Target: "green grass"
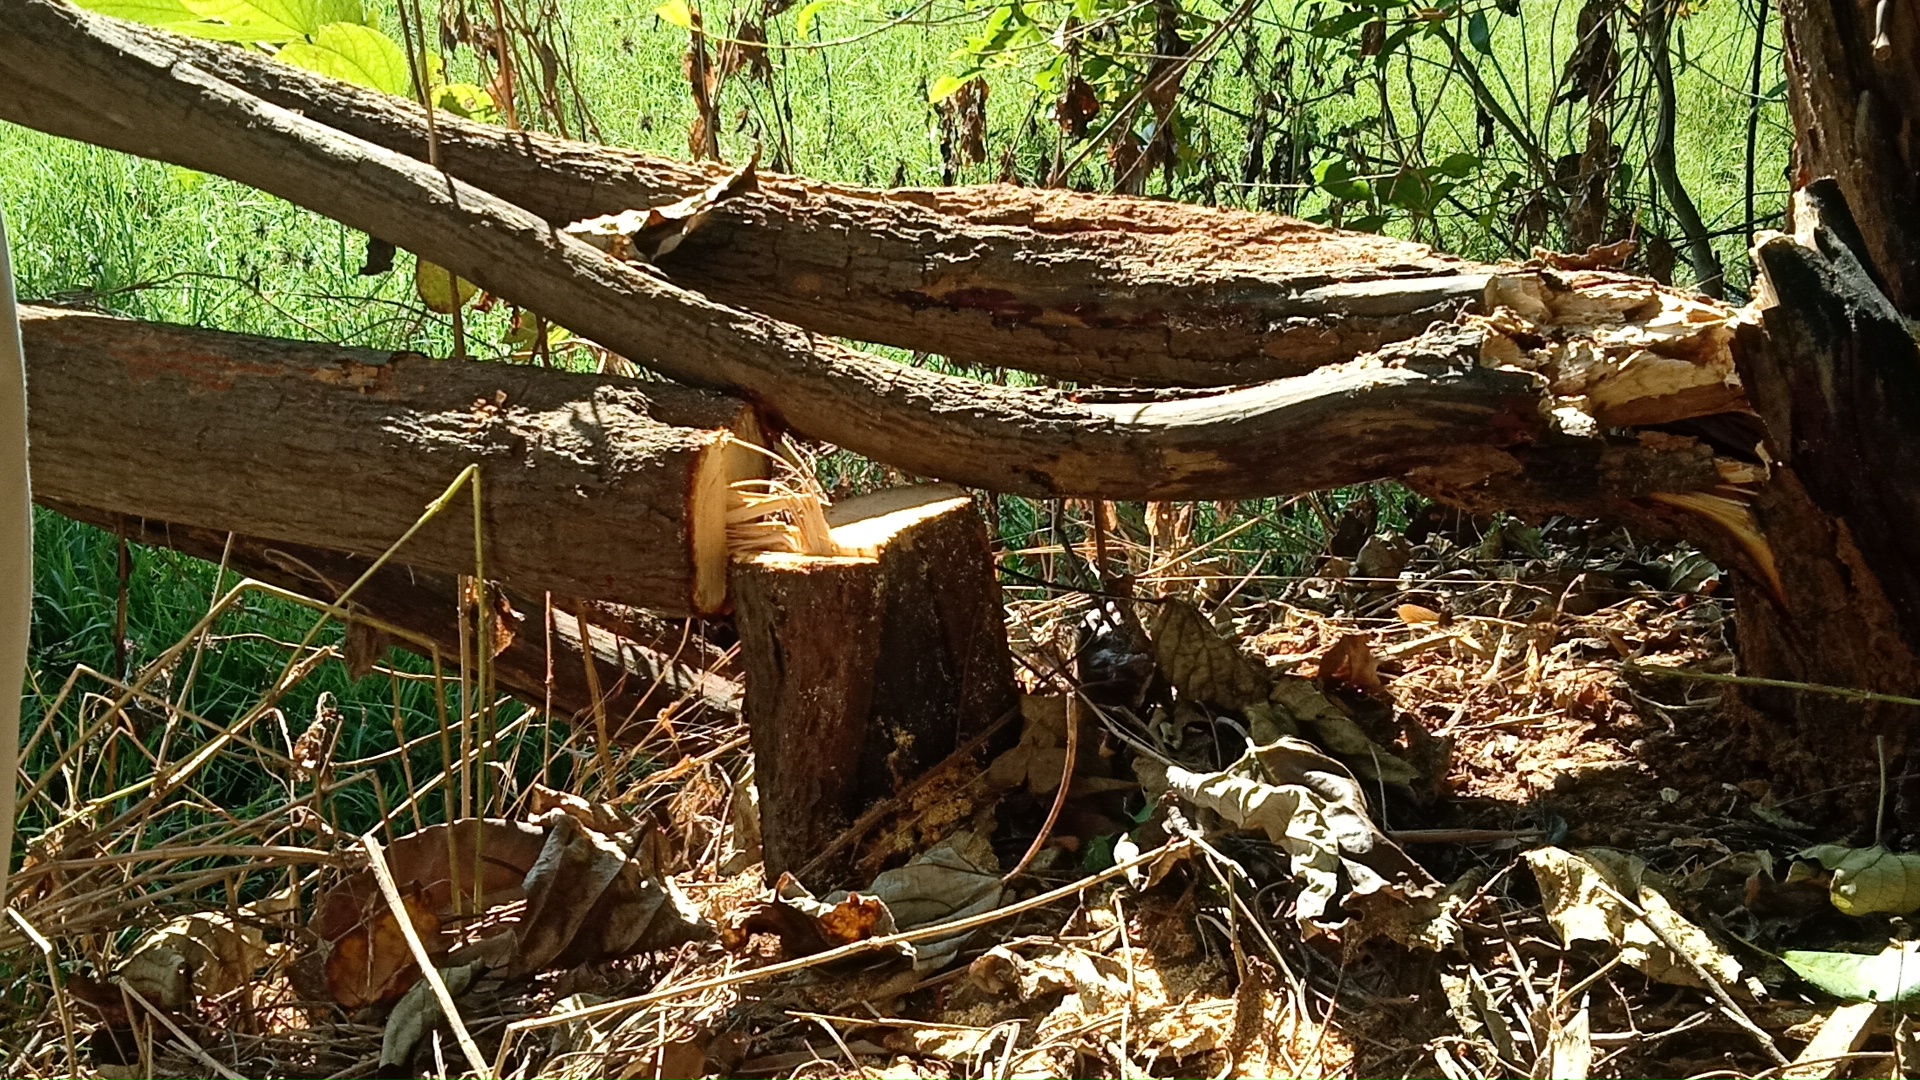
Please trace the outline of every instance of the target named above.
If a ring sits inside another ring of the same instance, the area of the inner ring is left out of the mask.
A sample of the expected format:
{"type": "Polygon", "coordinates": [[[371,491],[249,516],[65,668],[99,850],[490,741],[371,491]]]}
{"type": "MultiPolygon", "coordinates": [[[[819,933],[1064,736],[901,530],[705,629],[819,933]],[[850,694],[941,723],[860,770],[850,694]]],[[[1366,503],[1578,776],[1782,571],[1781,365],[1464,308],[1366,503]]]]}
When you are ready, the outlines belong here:
{"type": "MultiPolygon", "coordinates": [[[[0,199],[15,238],[20,293],[27,299],[85,300],[128,315],[242,331],[447,354],[452,346],[446,320],[423,313],[413,298],[407,256],[391,274],[363,278],[361,235],[238,184],[0,125],[0,199]]],[[[926,14],[847,45],[782,50],[770,85],[735,79],[722,102],[724,152],[739,161],[756,141],[776,150],[783,168],[850,183],[928,185],[942,180],[937,118],[925,88],[957,66],[950,56],[981,16],[944,1],[926,14]]],[[[687,36],[638,5],[604,0],[571,0],[566,6],[577,74],[601,136],[611,142],[684,157],[693,110],[681,64],[687,36]]],[[[1711,226],[1730,229],[1741,218],[1752,21],[1734,0],[1711,0],[1681,24],[1679,170],[1711,226]]],[[[1300,60],[1330,47],[1300,32],[1326,8],[1282,1],[1260,6],[1250,62],[1233,49],[1191,76],[1195,144],[1209,151],[1201,166],[1154,191],[1234,205],[1326,210],[1325,194],[1245,185],[1238,178],[1252,104],[1278,49],[1300,60]]],[[[112,670],[118,594],[117,542],[99,531],[46,514],[39,516],[34,682],[29,686],[29,717],[77,664],[112,670]]],[[[1416,128],[1374,148],[1432,159],[1478,148],[1474,101],[1435,43],[1427,40],[1388,66],[1387,100],[1402,123],[1424,114],[1416,128]]],[[[286,653],[268,641],[298,638],[311,616],[288,605],[255,600],[225,623],[187,702],[215,721],[238,713],[273,679],[286,653]]],[[[1541,115],[1554,96],[1578,7],[1565,0],[1524,0],[1518,16],[1495,18],[1487,72],[1518,116],[1541,115]]],[[[172,643],[204,612],[217,587],[209,565],[164,552],[136,550],[127,584],[127,661],[135,669],[172,643]]],[[[1055,129],[1031,81],[1045,49],[994,70],[988,110],[988,161],[960,169],[961,181],[995,180],[1010,147],[1017,172],[1031,183],[1054,150],[1055,129]]],[[[296,736],[324,690],[354,717],[348,756],[390,747],[395,709],[410,735],[432,730],[439,720],[430,694],[410,683],[396,702],[386,678],[351,681],[330,665],[282,704],[296,736]]],[[[1322,517],[1304,504],[1265,500],[1199,512],[1203,537],[1254,515],[1259,521],[1234,546],[1263,554],[1266,573],[1300,572],[1325,538],[1322,517]]],[[[1287,121],[1301,143],[1338,141],[1333,133],[1379,112],[1379,99],[1360,96],[1301,105],[1287,121]]],[[[1758,176],[1763,210],[1781,207],[1789,136],[1778,96],[1764,101],[1758,176]]],[[[1508,253],[1493,231],[1462,220],[1437,225],[1399,220],[1388,227],[1475,257],[1508,253]]],[[[851,1],[824,8],[809,42],[829,42],[870,33],[895,13],[851,1]]],[[[1050,526],[1045,509],[1023,499],[999,498],[1001,534],[1011,547],[1034,543],[1050,526]]],[[[232,767],[219,801],[234,811],[285,796],[258,772],[232,767]]],[[[477,354],[500,353],[506,314],[473,315],[468,336],[477,354]]],[[[879,470],[830,458],[827,483],[873,484],[879,470]]],[[[1290,102],[1313,99],[1312,72],[1300,61],[1281,88],[1290,102]]],[[[1485,175],[1490,184],[1516,162],[1504,135],[1485,175]]],[[[1568,122],[1551,133],[1555,153],[1577,146],[1585,131],[1568,122]]],[[[1644,146],[1629,141],[1626,167],[1644,188],[1644,146]]],[[[1069,180],[1088,187],[1103,182],[1104,155],[1069,180]]],[[[1737,235],[1717,242],[1730,269],[1745,265],[1737,235]]],[[[363,826],[376,811],[364,790],[345,817],[363,826]]],[[[769,28],[775,43],[794,44],[791,12],[769,28]]],[[[734,25],[724,5],[707,9],[709,26],[734,25]]],[[[417,767],[430,772],[438,757],[421,750],[417,767]]],[[[1778,82],[1776,54],[1764,87],[1778,82]]],[[[1390,498],[1388,518],[1406,508],[1390,498]]]]}

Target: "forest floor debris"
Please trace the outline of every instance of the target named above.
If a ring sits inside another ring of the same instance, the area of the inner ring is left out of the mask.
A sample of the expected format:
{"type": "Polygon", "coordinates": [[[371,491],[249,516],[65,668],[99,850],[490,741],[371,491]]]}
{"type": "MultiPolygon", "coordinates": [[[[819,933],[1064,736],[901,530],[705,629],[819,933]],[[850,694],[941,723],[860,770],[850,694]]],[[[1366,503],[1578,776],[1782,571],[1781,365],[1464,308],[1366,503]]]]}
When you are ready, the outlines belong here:
{"type": "Polygon", "coordinates": [[[39,734],[63,747],[58,775],[34,790],[25,866],[14,880],[0,954],[10,973],[0,1063],[19,1076],[1005,1077],[1132,1076],[1890,1076],[1916,1060],[1909,1018],[1887,1000],[1913,992],[1898,931],[1915,880],[1901,841],[1822,833],[1818,792],[1782,796],[1748,777],[1722,685],[1657,673],[1730,672],[1730,605],[1702,558],[1561,521],[1542,529],[1453,518],[1403,531],[1373,531],[1295,579],[1226,574],[1204,549],[1157,560],[1112,539],[1132,573],[1092,578],[1095,543],[1042,554],[1050,576],[1087,570],[1085,586],[1009,605],[1027,700],[1001,751],[952,760],[848,836],[856,877],[836,892],[762,880],[746,742],[723,716],[671,713],[648,743],[616,752],[475,707],[402,758],[410,769],[434,748],[445,754],[400,797],[378,787],[378,759],[338,760],[324,702],[309,725],[280,713],[303,673],[341,658],[333,646],[290,648],[287,676],[235,725],[216,726],[173,703],[218,620],[128,680],[77,672],[87,725],[39,734]],[[286,797],[243,818],[221,809],[225,769],[281,775],[286,797]],[[138,753],[153,765],[137,789],[106,788],[104,761],[138,753]],[[338,824],[353,797],[380,803],[371,844],[338,824]],[[523,753],[561,787],[519,781],[523,753]],[[430,798],[455,826],[420,824],[430,798]]]}

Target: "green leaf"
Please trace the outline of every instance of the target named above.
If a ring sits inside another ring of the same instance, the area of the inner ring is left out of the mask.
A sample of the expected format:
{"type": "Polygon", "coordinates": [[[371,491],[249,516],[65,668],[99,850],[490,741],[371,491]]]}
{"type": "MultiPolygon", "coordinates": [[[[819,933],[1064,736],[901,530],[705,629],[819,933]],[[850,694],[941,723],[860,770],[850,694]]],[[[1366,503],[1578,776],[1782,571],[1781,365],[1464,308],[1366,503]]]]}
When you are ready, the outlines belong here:
{"type": "Polygon", "coordinates": [[[803,38],[809,35],[816,19],[820,13],[833,0],[810,0],[799,11],[796,16],[795,27],[796,35],[803,38]]]}
{"type": "Polygon", "coordinates": [[[1492,55],[1490,23],[1484,11],[1477,11],[1469,19],[1467,30],[1468,39],[1475,49],[1483,55],[1492,55]]]}
{"type": "Polygon", "coordinates": [[[1374,13],[1363,9],[1351,9],[1341,14],[1321,20],[1312,26],[1310,32],[1312,36],[1322,38],[1333,38],[1343,36],[1375,18],[1374,13]]]}
{"type": "Polygon", "coordinates": [[[281,61],[323,75],[395,95],[407,96],[412,88],[411,68],[399,45],[381,32],[359,24],[342,22],[321,27],[310,41],[294,41],[283,47],[277,55],[281,61]]]}
{"type": "Polygon", "coordinates": [[[1476,154],[1457,152],[1445,158],[1439,165],[1439,172],[1455,179],[1466,179],[1482,167],[1482,161],[1476,154]]]}
{"type": "Polygon", "coordinates": [[[654,8],[654,14],[667,23],[686,30],[691,30],[693,26],[692,12],[687,0],[670,0],[654,8]]]}
{"type": "Polygon", "coordinates": [[[1323,162],[1313,168],[1314,182],[1335,198],[1350,201],[1365,200],[1372,195],[1372,187],[1368,181],[1357,179],[1350,164],[1345,159],[1335,158],[1323,162]]]}
{"type": "Polygon", "coordinates": [[[1904,915],[1920,909],[1920,854],[1894,853],[1881,846],[1855,849],[1834,845],[1820,845],[1798,853],[1799,857],[1816,859],[1832,874],[1830,897],[1834,906],[1843,913],[1856,916],[1880,913],[1904,915]]]}
{"type": "Polygon", "coordinates": [[[939,103],[956,92],[979,74],[979,69],[973,68],[959,75],[943,75],[936,80],[928,92],[929,103],[939,103]]]}
{"type": "Polygon", "coordinates": [[[426,306],[437,313],[450,315],[459,308],[465,306],[479,291],[477,285],[455,276],[445,268],[423,259],[417,259],[415,277],[416,292],[426,306]]]}
{"type": "Polygon", "coordinates": [[[1399,49],[1415,34],[1425,29],[1428,24],[1423,21],[1417,20],[1408,23],[1386,38],[1379,53],[1373,57],[1376,67],[1383,68],[1395,52],[1399,49]]]}
{"type": "Polygon", "coordinates": [[[1905,1001],[1920,993],[1920,941],[1891,945],[1879,955],[1806,951],[1786,951],[1781,954],[1782,961],[1803,979],[1822,990],[1837,997],[1860,1001],[1891,1002],[1905,1001]]]}
{"type": "Polygon", "coordinates": [[[496,123],[499,115],[495,101],[486,89],[471,83],[442,84],[435,88],[434,99],[436,106],[463,118],[482,123],[496,123]]]}
{"type": "Polygon", "coordinates": [[[366,24],[367,15],[360,0],[182,0],[183,5],[206,25],[195,23],[188,31],[200,36],[236,41],[266,43],[290,42],[315,34],[326,25],[334,23],[366,24]]]}
{"type": "Polygon", "coordinates": [[[200,18],[180,0],[77,0],[79,6],[106,15],[153,26],[172,28],[177,24],[192,22],[200,18]]]}

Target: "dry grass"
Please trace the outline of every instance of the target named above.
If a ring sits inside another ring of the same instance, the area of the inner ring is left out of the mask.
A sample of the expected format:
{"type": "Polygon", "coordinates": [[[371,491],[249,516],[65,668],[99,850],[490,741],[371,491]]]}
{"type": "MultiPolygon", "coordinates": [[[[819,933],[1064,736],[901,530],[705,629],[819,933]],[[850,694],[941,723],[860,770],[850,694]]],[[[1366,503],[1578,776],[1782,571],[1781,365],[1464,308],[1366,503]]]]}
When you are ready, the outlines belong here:
{"type": "MultiPolygon", "coordinates": [[[[1116,864],[1099,854],[1141,806],[1124,785],[1064,800],[988,787],[971,755],[894,807],[893,822],[855,840],[865,852],[989,822],[1006,867],[1056,818],[1000,908],[971,920],[959,963],[915,972],[883,937],[804,957],[764,933],[731,950],[714,939],[449,991],[486,1071],[505,1076],[1485,1076],[1594,1075],[1778,1076],[1832,1009],[1802,1000],[1747,940],[1775,946],[1827,918],[1812,908],[1788,920],[1755,906],[1747,865],[1805,842],[1768,790],[1743,781],[1716,694],[1704,684],[1622,675],[1620,662],[1725,671],[1727,604],[1699,591],[1684,557],[1635,549],[1620,537],[1520,536],[1537,554],[1436,532],[1386,578],[1229,575],[1231,535],[1197,548],[1173,513],[1156,510],[1137,536],[1108,519],[1083,546],[1025,552],[1067,578],[1101,564],[1103,588],[1011,602],[1011,633],[1031,692],[1085,695],[1093,718],[1080,753],[1102,777],[1126,780],[1135,754],[1215,769],[1245,745],[1240,719],[1186,714],[1153,689],[1133,708],[1087,678],[1086,623],[1130,606],[1149,624],[1156,598],[1196,595],[1273,670],[1318,676],[1368,736],[1421,771],[1406,790],[1374,790],[1374,819],[1445,883],[1459,942],[1435,954],[1295,920],[1295,887],[1271,845],[1216,827],[1116,864]],[[1655,984],[1606,949],[1562,947],[1519,852],[1545,843],[1623,847],[1666,876],[1692,917],[1737,951],[1759,977],[1714,991],[1655,984]],[[1319,672],[1331,648],[1358,635],[1374,665],[1319,672]],[[1170,852],[1179,858],[1148,888],[1128,881],[1170,852]],[[1130,590],[1144,600],[1117,608],[1095,593],[1130,590]]],[[[342,657],[314,639],[282,641],[285,672],[232,722],[215,725],[179,705],[232,608],[264,587],[248,583],[220,598],[193,632],[128,680],[78,670],[33,738],[60,751],[24,804],[46,827],[30,835],[0,943],[12,975],[0,1070],[13,1076],[369,1076],[379,1074],[385,1009],[345,1010],[314,985],[313,906],[366,861],[362,839],[340,816],[349,790],[372,797],[382,844],[428,821],[483,814],[521,819],[558,797],[520,783],[515,756],[540,755],[586,814],[666,838],[659,867],[714,926],[732,925],[769,896],[754,856],[750,760],[738,720],[666,716],[644,745],[610,751],[484,692],[483,663],[385,676],[432,682],[448,705],[440,728],[405,755],[337,758],[339,716],[287,717],[279,705],[302,680],[342,657]],[[198,957],[196,986],[174,1003],[135,1000],[113,981],[154,932],[196,913],[258,946],[245,962],[198,957]],[[239,816],[220,804],[221,771],[237,767],[276,777],[285,796],[239,816]],[[101,762],[138,755],[152,764],[144,781],[115,788],[101,762]],[[436,752],[437,766],[385,791],[381,773],[436,752]]],[[[1903,1019],[1843,1050],[1846,1074],[1885,1076],[1906,1042],[1903,1019]]],[[[476,1072],[444,1023],[412,1059],[413,1075],[476,1072]]],[[[1104,642],[1122,652],[1130,621],[1114,613],[1104,642]]],[[[945,923],[906,936],[945,936],[945,923]]]]}

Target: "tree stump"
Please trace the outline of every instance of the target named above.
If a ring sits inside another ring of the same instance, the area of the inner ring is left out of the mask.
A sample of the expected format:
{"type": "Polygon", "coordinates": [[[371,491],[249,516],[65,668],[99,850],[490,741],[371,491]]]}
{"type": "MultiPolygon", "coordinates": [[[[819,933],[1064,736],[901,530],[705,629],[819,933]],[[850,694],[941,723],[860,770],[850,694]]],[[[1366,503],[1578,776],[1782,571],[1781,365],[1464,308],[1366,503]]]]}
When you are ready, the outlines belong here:
{"type": "Polygon", "coordinates": [[[743,705],[755,755],[766,871],[770,880],[801,868],[823,851],[860,812],[918,777],[1017,705],[1000,593],[984,523],[964,490],[944,484],[888,490],[842,503],[829,515],[837,555],[762,553],[735,563],[731,582],[746,686],[743,705]]]}

